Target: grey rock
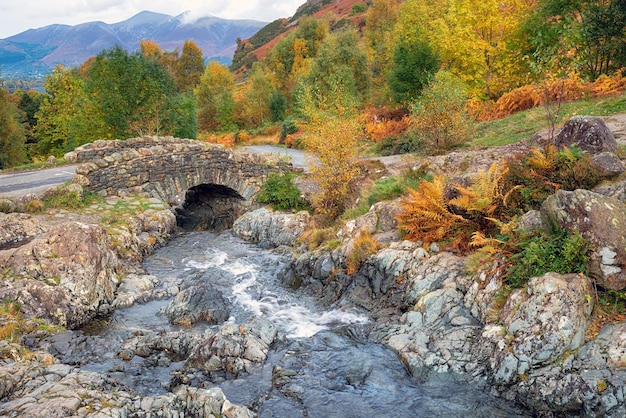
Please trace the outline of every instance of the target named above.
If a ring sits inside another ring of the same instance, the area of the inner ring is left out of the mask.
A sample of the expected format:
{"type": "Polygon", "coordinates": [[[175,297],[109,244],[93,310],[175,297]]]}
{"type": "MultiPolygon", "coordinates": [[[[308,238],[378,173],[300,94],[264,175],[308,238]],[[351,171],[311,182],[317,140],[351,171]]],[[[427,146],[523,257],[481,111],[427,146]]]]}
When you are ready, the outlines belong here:
{"type": "Polygon", "coordinates": [[[198,322],[206,322],[210,324],[220,324],[226,321],[230,315],[230,308],[229,304],[220,291],[212,287],[200,286],[194,286],[180,292],[164,310],[165,313],[172,324],[188,326],[192,325],[198,322]]]}
{"type": "Polygon", "coordinates": [[[559,133],[554,140],[555,145],[560,147],[576,145],[581,149],[595,154],[606,151],[614,152],[617,148],[617,143],[612,133],[601,118],[589,116],[575,116],[566,122],[563,128],[559,133]]]}
{"type": "Polygon", "coordinates": [[[236,220],[233,225],[233,233],[242,238],[256,243],[263,248],[274,248],[283,245],[292,246],[296,243],[298,239],[310,225],[311,218],[307,211],[303,211],[293,214],[274,212],[266,208],[262,208],[245,214],[236,220]]]}
{"type": "Polygon", "coordinates": [[[618,156],[612,152],[602,152],[597,154],[593,155],[592,159],[592,163],[597,167],[599,172],[604,176],[610,177],[618,175],[626,171],[626,168],[618,156]]]}
{"type": "Polygon", "coordinates": [[[590,243],[592,250],[590,257],[589,270],[590,277],[599,285],[606,289],[620,290],[626,288],[626,209],[623,203],[616,199],[585,190],[576,190],[572,192],[561,190],[549,197],[544,202],[541,209],[543,219],[550,225],[555,225],[572,233],[577,231],[590,243]]]}

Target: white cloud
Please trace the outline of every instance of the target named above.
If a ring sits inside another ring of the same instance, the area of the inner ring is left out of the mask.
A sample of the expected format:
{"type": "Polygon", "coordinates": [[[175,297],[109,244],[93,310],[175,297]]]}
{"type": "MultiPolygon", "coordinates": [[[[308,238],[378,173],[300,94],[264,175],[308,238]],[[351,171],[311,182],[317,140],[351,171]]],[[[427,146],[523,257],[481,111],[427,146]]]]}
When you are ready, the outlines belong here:
{"type": "Polygon", "coordinates": [[[93,21],[103,21],[107,23],[113,23],[125,20],[144,10],[176,16],[187,11],[190,19],[195,19],[209,15],[229,19],[250,19],[270,22],[281,17],[290,17],[305,0],[285,0],[277,2],[266,0],[245,0],[234,2],[227,2],[219,0],[181,0],[177,1],[165,0],[24,0],[20,1],[1,1],[0,6],[0,39],[14,35],[31,28],[37,28],[57,23],[73,25],[93,21]]]}

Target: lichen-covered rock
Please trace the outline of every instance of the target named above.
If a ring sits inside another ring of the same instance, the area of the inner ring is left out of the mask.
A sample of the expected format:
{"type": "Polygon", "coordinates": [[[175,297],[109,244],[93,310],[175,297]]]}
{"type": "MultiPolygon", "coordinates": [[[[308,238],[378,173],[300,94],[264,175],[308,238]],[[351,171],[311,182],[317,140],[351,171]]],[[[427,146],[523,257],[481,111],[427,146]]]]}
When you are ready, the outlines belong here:
{"type": "Polygon", "coordinates": [[[581,149],[593,153],[598,153],[606,151],[614,152],[617,148],[617,143],[613,134],[608,128],[601,118],[589,116],[575,116],[566,122],[563,128],[559,133],[554,140],[555,145],[560,147],[576,145],[581,149]]]}
{"type": "Polygon", "coordinates": [[[48,232],[17,248],[0,251],[0,262],[5,280],[0,284],[0,298],[14,299],[22,304],[24,313],[30,316],[48,318],[60,325],[72,328],[81,326],[97,315],[108,312],[118,283],[119,264],[116,255],[111,251],[107,234],[101,227],[74,222],[52,226],[48,232]]]}
{"type": "Polygon", "coordinates": [[[307,211],[303,211],[293,214],[274,212],[266,208],[261,208],[254,211],[246,213],[235,221],[232,229],[234,234],[242,238],[258,244],[262,248],[274,248],[282,245],[293,246],[305,230],[309,228],[311,218],[307,211]]]}
{"type": "Polygon", "coordinates": [[[550,225],[555,225],[572,233],[577,231],[592,245],[592,251],[590,255],[589,272],[590,277],[599,285],[606,289],[620,290],[626,288],[626,208],[622,202],[616,199],[585,190],[579,190],[571,191],[560,190],[545,200],[541,208],[542,217],[550,225]]]}
{"type": "Polygon", "coordinates": [[[554,362],[567,352],[576,350],[583,345],[593,305],[592,300],[593,288],[590,280],[586,276],[576,274],[562,275],[554,273],[548,273],[543,276],[530,279],[526,288],[513,291],[499,315],[506,331],[508,346],[492,359],[497,382],[509,383],[528,373],[532,369],[547,365],[554,362]]]}
{"type": "Polygon", "coordinates": [[[232,418],[251,418],[256,415],[246,407],[229,402],[220,388],[216,387],[208,389],[179,385],[173,392],[161,395],[143,396],[136,394],[128,388],[101,374],[82,370],[77,367],[56,363],[51,356],[43,353],[34,353],[29,360],[5,361],[0,369],[0,415],[4,417],[16,417],[31,418],[48,417],[52,418],[69,416],[82,418],[91,417],[181,417],[186,416],[204,418],[209,418],[218,416],[232,418]]]}
{"type": "Polygon", "coordinates": [[[6,248],[13,246],[43,233],[47,228],[29,214],[17,213],[6,213],[0,212],[0,250],[6,248]]]}
{"type": "Polygon", "coordinates": [[[352,220],[348,221],[338,234],[338,238],[343,241],[353,240],[358,237],[361,232],[366,232],[373,235],[382,232],[388,232],[397,228],[397,223],[396,216],[401,210],[398,206],[387,202],[378,202],[373,205],[367,213],[352,220]]]}

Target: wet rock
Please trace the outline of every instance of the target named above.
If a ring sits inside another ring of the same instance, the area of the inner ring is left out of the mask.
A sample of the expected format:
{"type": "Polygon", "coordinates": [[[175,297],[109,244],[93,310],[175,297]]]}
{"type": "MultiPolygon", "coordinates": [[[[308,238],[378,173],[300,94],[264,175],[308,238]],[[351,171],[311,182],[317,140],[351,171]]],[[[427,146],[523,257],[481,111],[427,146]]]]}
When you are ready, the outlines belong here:
{"type": "Polygon", "coordinates": [[[606,151],[614,152],[617,148],[617,143],[612,133],[601,118],[589,116],[575,116],[566,122],[563,128],[556,137],[554,141],[555,145],[560,147],[576,145],[581,149],[595,154],[606,151]]]}
{"type": "Polygon", "coordinates": [[[273,324],[262,318],[255,318],[244,324],[228,324],[221,328],[216,334],[211,336],[200,343],[185,363],[183,370],[197,369],[209,374],[224,374],[235,377],[243,373],[250,373],[260,367],[266,360],[270,345],[276,341],[277,331],[273,324]]]}
{"type": "Polygon", "coordinates": [[[14,249],[0,251],[0,263],[3,267],[5,277],[12,277],[14,280],[4,280],[0,286],[0,298],[8,298],[21,302],[25,315],[50,319],[57,324],[71,328],[75,328],[85,324],[98,314],[106,313],[112,302],[118,279],[119,264],[116,255],[111,251],[107,234],[101,227],[74,222],[52,226],[49,231],[26,244],[14,249]]]}
{"type": "Polygon", "coordinates": [[[548,224],[557,226],[565,229],[571,233],[577,231],[590,243],[592,250],[590,255],[589,270],[590,277],[599,285],[606,289],[620,290],[626,288],[626,209],[623,203],[616,199],[585,190],[568,191],[561,190],[547,198],[544,202],[541,209],[542,217],[548,224]]]}
{"type": "Polygon", "coordinates": [[[177,325],[189,326],[201,321],[211,324],[220,324],[226,321],[230,315],[230,308],[229,304],[220,291],[212,287],[200,286],[194,286],[180,292],[164,310],[170,322],[177,325]]]}
{"type": "Polygon", "coordinates": [[[122,282],[118,288],[117,293],[112,305],[116,309],[129,307],[136,303],[144,303],[154,299],[160,298],[166,296],[166,290],[156,289],[160,284],[160,280],[154,276],[148,275],[129,274],[123,278],[122,282]]]}
{"type": "Polygon", "coordinates": [[[304,231],[309,228],[311,218],[307,211],[302,211],[295,214],[291,214],[279,212],[274,212],[266,208],[262,208],[245,214],[236,220],[233,225],[233,234],[247,240],[256,243],[262,248],[274,248],[282,245],[293,246],[304,231]]]}

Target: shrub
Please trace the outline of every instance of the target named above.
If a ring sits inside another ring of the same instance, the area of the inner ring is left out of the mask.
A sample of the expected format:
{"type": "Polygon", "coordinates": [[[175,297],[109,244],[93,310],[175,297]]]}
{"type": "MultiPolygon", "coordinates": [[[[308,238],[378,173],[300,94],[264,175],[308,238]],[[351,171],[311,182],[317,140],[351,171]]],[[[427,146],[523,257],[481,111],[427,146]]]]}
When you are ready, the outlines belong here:
{"type": "Polygon", "coordinates": [[[506,187],[518,186],[516,193],[510,199],[510,208],[516,213],[521,213],[533,209],[538,209],[546,198],[560,189],[573,190],[580,188],[589,190],[601,182],[604,178],[593,163],[589,154],[584,153],[576,147],[565,148],[560,150],[554,146],[548,146],[544,150],[536,148],[528,155],[516,160],[510,160],[506,163],[509,169],[505,179],[506,187]]]}
{"type": "Polygon", "coordinates": [[[265,203],[270,203],[276,210],[290,210],[292,209],[297,211],[309,208],[308,202],[302,199],[300,192],[293,182],[297,174],[290,172],[285,172],[280,174],[271,174],[263,185],[261,192],[257,196],[258,201],[265,203]]]}
{"type": "Polygon", "coordinates": [[[348,252],[346,256],[346,273],[350,275],[355,274],[359,269],[362,263],[371,255],[377,252],[381,247],[380,243],[375,239],[372,236],[368,231],[362,231],[356,239],[353,246],[348,252]]]}
{"type": "Polygon", "coordinates": [[[463,252],[468,251],[470,246],[480,247],[500,242],[496,237],[510,227],[506,206],[508,199],[514,189],[505,189],[504,180],[507,170],[494,163],[488,171],[480,173],[467,188],[457,184],[448,185],[440,175],[429,181],[422,181],[417,190],[409,189],[409,195],[403,199],[400,205],[402,210],[397,217],[399,228],[406,232],[406,238],[427,243],[434,242],[449,241],[453,247],[463,252]]]}
{"type": "Polygon", "coordinates": [[[440,71],[435,76],[433,81],[425,90],[422,95],[411,107],[412,121],[418,136],[436,149],[449,149],[464,142],[470,137],[473,130],[473,122],[469,116],[466,106],[467,97],[466,88],[459,78],[445,71],[440,71]]]}
{"type": "Polygon", "coordinates": [[[510,258],[510,266],[507,270],[505,280],[508,285],[514,288],[523,286],[530,278],[540,276],[548,272],[553,272],[562,274],[575,273],[587,274],[590,247],[587,241],[577,232],[571,235],[563,230],[555,230],[550,234],[543,233],[534,234],[519,244],[521,251],[510,258]]]}
{"type": "Polygon", "coordinates": [[[362,3],[355,3],[352,5],[352,9],[351,14],[353,15],[363,13],[367,10],[367,8],[366,4],[362,3]]]}
{"type": "Polygon", "coordinates": [[[296,133],[298,129],[296,124],[294,120],[292,118],[288,118],[281,123],[280,141],[281,143],[285,143],[288,136],[296,133]]]}
{"type": "Polygon", "coordinates": [[[541,98],[535,86],[528,85],[520,87],[502,95],[496,102],[493,110],[495,118],[502,118],[517,112],[533,108],[541,104],[541,98]]]}

